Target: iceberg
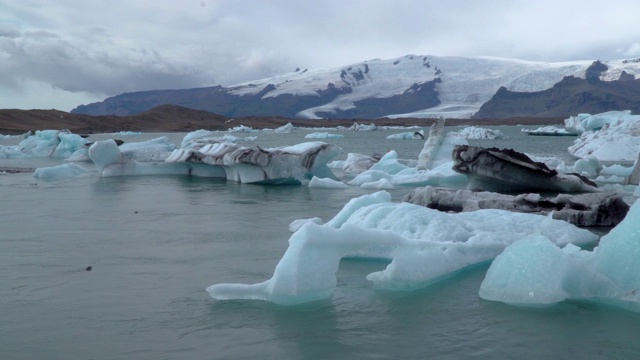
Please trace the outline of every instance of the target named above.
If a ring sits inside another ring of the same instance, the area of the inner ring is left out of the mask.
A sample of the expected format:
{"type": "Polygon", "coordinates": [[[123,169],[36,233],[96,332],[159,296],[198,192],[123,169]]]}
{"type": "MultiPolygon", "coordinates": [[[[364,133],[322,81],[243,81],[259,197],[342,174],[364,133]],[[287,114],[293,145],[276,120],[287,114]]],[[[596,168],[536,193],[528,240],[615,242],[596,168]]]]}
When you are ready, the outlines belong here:
{"type": "Polygon", "coordinates": [[[464,138],[467,139],[500,139],[505,138],[504,134],[500,130],[495,130],[479,127],[473,126],[469,126],[457,132],[464,138]]]}
{"type": "Polygon", "coordinates": [[[545,305],[554,304],[568,299],[585,300],[613,305],[635,312],[640,312],[640,262],[637,257],[640,252],[640,202],[636,201],[623,221],[600,239],[599,245],[591,251],[582,250],[575,246],[568,245],[562,248],[552,242],[549,237],[539,234],[528,237],[511,245],[493,261],[480,288],[479,294],[482,299],[520,305],[545,305]]]}
{"type": "Polygon", "coordinates": [[[334,134],[323,132],[313,132],[315,133],[310,133],[306,135],[305,134],[305,138],[310,139],[340,139],[344,138],[344,135],[338,134],[334,134]]]}
{"type": "Polygon", "coordinates": [[[355,121],[351,126],[347,127],[339,126],[336,129],[339,131],[377,131],[378,127],[374,123],[366,124],[359,124],[355,121]]]}
{"type": "Polygon", "coordinates": [[[578,174],[564,174],[549,168],[543,163],[535,162],[524,154],[510,149],[485,148],[463,145],[457,145],[453,151],[454,165],[454,170],[469,177],[469,187],[498,192],[533,191],[540,190],[560,192],[595,192],[600,191],[595,183],[591,182],[585,177],[578,174]]]}
{"type": "Polygon", "coordinates": [[[546,215],[550,214],[552,218],[566,221],[577,226],[586,227],[615,226],[625,218],[630,206],[624,201],[621,195],[614,193],[590,193],[574,195],[562,194],[552,198],[533,193],[521,194],[516,196],[483,191],[457,190],[427,186],[413,190],[403,198],[403,201],[446,212],[460,212],[475,211],[481,209],[500,209],[518,212],[546,215]]]}
{"type": "Polygon", "coordinates": [[[395,140],[411,140],[420,139],[424,140],[425,138],[424,134],[424,130],[418,130],[420,131],[408,132],[401,132],[403,133],[394,134],[386,136],[386,139],[395,140]]]}
{"type": "Polygon", "coordinates": [[[625,183],[629,184],[638,185],[640,184],[640,154],[639,152],[638,157],[631,171],[625,180],[625,183]]]}
{"type": "Polygon", "coordinates": [[[75,159],[86,160],[87,140],[78,134],[73,134],[66,130],[39,130],[33,134],[27,133],[28,136],[21,141],[18,145],[1,147],[2,152],[0,156],[4,158],[47,157],[62,159],[75,159]]]}
{"type": "Polygon", "coordinates": [[[358,186],[365,188],[389,189],[399,186],[418,186],[450,184],[455,185],[463,184],[467,182],[467,177],[452,170],[453,161],[443,162],[438,166],[428,170],[420,170],[415,167],[411,167],[400,162],[395,151],[391,150],[384,155],[378,162],[372,165],[370,169],[362,172],[348,182],[349,185],[358,186]]]}
{"type": "Polygon", "coordinates": [[[289,122],[289,123],[286,124],[273,130],[274,133],[278,133],[282,134],[286,133],[286,134],[294,132],[295,128],[293,124],[289,122]]]}
{"type": "Polygon", "coordinates": [[[370,156],[361,154],[353,153],[348,153],[346,160],[342,162],[342,166],[341,166],[343,174],[348,177],[352,177],[362,173],[369,169],[379,161],[381,157],[377,156],[370,156]]]}
{"type": "Polygon", "coordinates": [[[33,176],[36,178],[44,180],[54,181],[77,177],[84,176],[91,173],[91,171],[81,166],[74,163],[69,164],[64,164],[56,166],[39,168],[35,169],[33,176]]]}
{"type": "Polygon", "coordinates": [[[631,110],[625,110],[623,111],[610,111],[593,115],[586,113],[581,113],[576,116],[572,116],[564,120],[565,128],[568,132],[579,134],[588,131],[595,131],[599,130],[609,123],[623,117],[631,115],[631,110]]]}
{"type": "Polygon", "coordinates": [[[367,278],[376,289],[405,291],[421,288],[453,275],[466,268],[492,260],[510,244],[531,234],[542,234],[560,247],[570,243],[581,245],[598,240],[596,235],[565,222],[539,215],[515,213],[501,210],[481,210],[469,213],[449,214],[407,203],[393,203],[388,192],[380,191],[375,193],[351,199],[335,217],[324,224],[313,221],[304,221],[301,226],[292,226],[295,231],[289,239],[289,247],[277,265],[271,279],[257,284],[217,284],[206,288],[211,297],[218,300],[241,299],[252,299],[268,301],[283,305],[293,305],[330,298],[337,284],[335,275],[341,259],[346,257],[364,259],[383,259],[391,261],[384,270],[369,274],[367,278]]]}
{"type": "Polygon", "coordinates": [[[328,161],[334,158],[339,153],[340,147],[322,142],[307,142],[292,146],[264,149],[257,146],[251,147],[245,147],[232,143],[221,142],[208,138],[201,141],[194,141],[189,147],[177,149],[164,161],[170,163],[205,164],[221,168],[226,175],[227,180],[245,183],[274,184],[300,184],[304,181],[310,180],[313,176],[335,179],[335,177],[327,165],[328,161]]]}
{"type": "Polygon", "coordinates": [[[441,117],[430,129],[429,135],[421,151],[418,156],[418,161],[416,168],[420,170],[425,170],[435,168],[445,163],[452,161],[451,155],[455,145],[465,145],[469,143],[460,135],[454,132],[444,133],[445,119],[441,117]]]}
{"type": "Polygon", "coordinates": [[[522,129],[521,131],[528,135],[537,136],[577,136],[579,133],[571,132],[565,128],[554,126],[547,126],[543,127],[540,127],[536,129],[522,129]]]}
{"type": "Polygon", "coordinates": [[[207,177],[225,178],[226,174],[222,168],[199,164],[190,164],[184,163],[176,164],[160,162],[140,162],[124,154],[113,139],[95,142],[89,147],[88,154],[89,158],[93,161],[101,177],[144,175],[187,175],[207,177]]]}
{"type": "Polygon", "coordinates": [[[609,161],[613,162],[628,161],[635,161],[640,153],[640,115],[631,115],[629,111],[617,111],[604,113],[588,117],[582,120],[586,129],[568,150],[571,155],[579,158],[594,157],[601,161],[609,161]],[[597,120],[590,120],[595,117],[597,120]]]}
{"type": "Polygon", "coordinates": [[[89,157],[95,164],[101,176],[149,175],[170,174],[223,178],[228,180],[246,183],[279,184],[300,184],[314,177],[336,179],[326,163],[341,150],[333,145],[320,142],[308,142],[292,146],[269,149],[263,149],[257,146],[247,148],[231,142],[221,141],[214,137],[211,131],[199,130],[188,134],[183,139],[180,148],[176,149],[174,145],[169,143],[165,136],[143,142],[118,145],[114,140],[99,141],[92,144],[89,149],[89,157]]]}
{"type": "Polygon", "coordinates": [[[340,181],[335,180],[327,178],[319,178],[314,176],[309,182],[307,186],[311,188],[326,188],[341,189],[346,188],[349,186],[348,185],[340,181]]]}

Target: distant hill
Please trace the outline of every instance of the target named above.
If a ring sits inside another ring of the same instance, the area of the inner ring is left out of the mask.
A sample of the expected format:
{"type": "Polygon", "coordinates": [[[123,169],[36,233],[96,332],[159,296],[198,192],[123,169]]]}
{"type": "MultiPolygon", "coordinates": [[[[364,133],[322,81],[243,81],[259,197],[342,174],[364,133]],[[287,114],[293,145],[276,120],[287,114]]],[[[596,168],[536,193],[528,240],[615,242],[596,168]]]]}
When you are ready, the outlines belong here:
{"type": "MultiPolygon", "coordinates": [[[[349,127],[355,122],[363,124],[375,123],[380,126],[409,126],[414,125],[426,127],[432,125],[435,120],[418,118],[384,119],[369,120],[365,119],[319,119],[315,120],[297,119],[292,119],[281,117],[259,117],[255,116],[232,118],[199,110],[195,110],[174,105],[162,105],[137,115],[125,116],[106,115],[96,116],[69,113],[56,110],[28,110],[6,109],[0,110],[0,134],[20,134],[30,131],[52,129],[66,129],[78,134],[105,133],[120,131],[161,132],[188,132],[201,129],[210,130],[224,130],[241,125],[249,126],[256,129],[275,128],[285,125],[289,122],[298,127],[335,127],[340,126],[349,127]]],[[[518,118],[516,119],[482,120],[485,125],[506,124],[562,124],[562,118],[518,118]]],[[[448,125],[468,125],[477,121],[466,119],[449,119],[448,125]]]]}
{"type": "MultiPolygon", "coordinates": [[[[229,117],[260,116],[274,116],[303,119],[333,118],[338,119],[352,118],[373,119],[385,117],[436,118],[441,115],[450,118],[493,117],[486,108],[478,115],[480,108],[498,92],[505,96],[512,93],[538,92],[550,89],[567,77],[586,80],[594,77],[603,82],[612,82],[610,94],[621,94],[612,89],[619,86],[618,80],[635,80],[640,74],[640,60],[621,60],[598,62],[599,67],[594,67],[594,61],[580,61],[553,63],[482,57],[443,57],[408,55],[400,58],[385,60],[376,59],[326,70],[297,69],[290,73],[225,87],[221,86],[179,90],[156,90],[127,93],[108,98],[101,102],[76,107],[71,113],[78,114],[128,116],[142,113],[160,105],[169,104],[220,114],[229,117]]],[[[573,116],[572,108],[558,108],[553,116],[573,116]]],[[[531,110],[520,113],[511,109],[512,116],[529,116],[531,110]]],[[[622,106],[626,101],[614,102],[612,106],[622,106]]],[[[555,93],[561,93],[565,87],[560,87],[555,93]]]]}
{"type": "Polygon", "coordinates": [[[536,92],[513,92],[502,86],[488,102],[484,103],[474,117],[479,119],[484,118],[508,118],[516,116],[547,117],[574,115],[581,113],[589,113],[594,114],[614,110],[630,110],[634,113],[640,113],[640,81],[622,71],[619,80],[611,81],[600,81],[600,74],[608,69],[602,62],[595,62],[587,71],[587,75],[584,79],[572,76],[566,77],[549,89],[536,92]]]}

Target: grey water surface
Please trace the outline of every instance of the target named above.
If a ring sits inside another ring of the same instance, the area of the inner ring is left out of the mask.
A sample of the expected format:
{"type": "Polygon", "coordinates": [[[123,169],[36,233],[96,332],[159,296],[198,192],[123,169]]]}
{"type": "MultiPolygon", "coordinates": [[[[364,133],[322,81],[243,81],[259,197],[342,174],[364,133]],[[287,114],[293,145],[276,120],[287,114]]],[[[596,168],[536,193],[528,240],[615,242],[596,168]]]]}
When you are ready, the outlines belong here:
{"type": "MultiPolygon", "coordinates": [[[[478,290],[488,266],[478,266],[428,288],[411,292],[374,291],[364,276],[387,266],[384,262],[343,260],[337,275],[339,284],[330,300],[287,308],[260,301],[214,301],[204,289],[215,283],[257,283],[269,278],[288,245],[288,225],[295,219],[317,217],[329,221],[349,199],[375,191],[360,188],[322,189],[299,186],[270,187],[179,176],[155,176],[100,178],[96,175],[53,182],[40,181],[28,173],[0,174],[0,359],[490,359],[640,359],[640,315],[592,303],[568,302],[545,308],[521,308],[479,299],[478,290]]],[[[347,132],[344,139],[325,140],[343,148],[342,159],[349,152],[368,154],[395,149],[401,158],[415,159],[424,142],[417,140],[387,140],[383,137],[403,130],[377,132],[347,132]]],[[[470,141],[483,146],[508,147],[542,156],[558,156],[573,162],[566,150],[574,138],[527,136],[514,127],[494,127],[509,135],[508,139],[470,141]]],[[[299,144],[310,131],[300,130],[293,134],[241,134],[259,138],[246,144],[266,147],[299,144]]],[[[52,159],[0,159],[0,166],[37,167],[62,163],[52,159]]],[[[166,134],[148,134],[120,138],[128,142],[166,134]]],[[[412,189],[391,190],[395,202],[412,189]]],[[[178,146],[184,134],[167,134],[178,146]]]]}

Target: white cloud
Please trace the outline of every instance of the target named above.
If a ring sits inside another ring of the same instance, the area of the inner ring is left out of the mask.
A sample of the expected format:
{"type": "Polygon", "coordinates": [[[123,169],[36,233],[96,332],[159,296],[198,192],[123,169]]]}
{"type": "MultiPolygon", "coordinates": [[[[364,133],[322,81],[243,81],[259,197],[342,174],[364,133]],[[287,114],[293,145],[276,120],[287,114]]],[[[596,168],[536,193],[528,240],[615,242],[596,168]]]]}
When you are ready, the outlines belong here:
{"type": "Polygon", "coordinates": [[[301,68],[322,68],[339,66],[374,58],[392,58],[411,53],[423,55],[485,55],[547,61],[559,61],[577,59],[608,59],[640,55],[637,42],[640,32],[633,25],[640,6],[635,0],[612,0],[601,6],[592,6],[581,0],[553,1],[549,0],[531,1],[494,0],[480,1],[403,0],[397,1],[369,0],[332,0],[314,1],[282,0],[114,0],[110,1],[40,0],[0,0],[0,97],[8,98],[20,88],[27,103],[42,104],[42,100],[31,96],[25,84],[44,84],[58,93],[47,102],[47,106],[70,110],[67,104],[77,99],[73,94],[114,95],[127,91],[224,85],[255,79],[301,68]]]}

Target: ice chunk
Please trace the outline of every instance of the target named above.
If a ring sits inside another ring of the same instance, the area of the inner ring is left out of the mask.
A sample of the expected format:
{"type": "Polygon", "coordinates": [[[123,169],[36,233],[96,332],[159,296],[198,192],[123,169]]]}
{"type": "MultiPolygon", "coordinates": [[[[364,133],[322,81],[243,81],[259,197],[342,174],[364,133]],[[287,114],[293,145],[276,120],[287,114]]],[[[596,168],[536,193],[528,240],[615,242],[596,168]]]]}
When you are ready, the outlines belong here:
{"type": "Polygon", "coordinates": [[[348,185],[340,181],[335,180],[327,178],[319,178],[314,176],[308,183],[308,187],[317,188],[333,188],[337,189],[342,188],[346,188],[349,186],[348,185]]]}
{"type": "Polygon", "coordinates": [[[511,245],[501,254],[496,257],[488,271],[478,293],[483,299],[503,302],[516,305],[547,305],[559,302],[569,298],[589,298],[598,293],[603,295],[610,292],[614,284],[607,278],[596,272],[587,265],[591,257],[577,247],[567,246],[564,251],[550,241],[547,237],[540,235],[532,235],[511,245]]]}
{"type": "Polygon", "coordinates": [[[220,142],[210,138],[202,138],[188,142],[189,147],[175,150],[165,161],[170,163],[207,164],[220,167],[225,173],[228,180],[246,183],[273,184],[300,184],[314,177],[335,179],[334,175],[326,164],[339,153],[340,149],[336,146],[322,142],[307,142],[291,146],[266,149],[257,146],[251,147],[245,147],[232,143],[220,142]]]}
{"type": "Polygon", "coordinates": [[[579,244],[594,241],[597,237],[590,232],[576,227],[570,224],[536,215],[511,213],[499,210],[482,210],[471,213],[449,214],[406,203],[391,203],[389,193],[383,191],[350,200],[336,216],[325,224],[306,223],[289,238],[289,247],[278,264],[271,279],[254,285],[232,284],[217,284],[206,289],[215,299],[260,299],[288,305],[329,298],[336,283],[335,273],[342,258],[353,257],[392,260],[386,269],[366,276],[377,288],[401,290],[416,289],[437,281],[469,266],[492,260],[508,245],[532,233],[538,233],[553,239],[556,244],[563,245],[573,242],[579,244]]]}
{"type": "Polygon", "coordinates": [[[170,143],[167,136],[163,136],[145,141],[124,143],[119,146],[119,150],[125,155],[132,159],[142,162],[153,162],[164,161],[172,152],[175,148],[174,144],[170,143]]]}
{"type": "Polygon", "coordinates": [[[319,139],[340,139],[344,138],[344,135],[338,134],[332,134],[324,132],[316,132],[305,135],[305,138],[312,139],[312,138],[319,139]]]}
{"type": "Polygon", "coordinates": [[[469,126],[457,132],[464,138],[467,139],[501,139],[505,137],[501,131],[479,127],[473,126],[469,126]]]}
{"type": "Polygon", "coordinates": [[[273,130],[274,133],[290,133],[294,132],[295,128],[293,124],[289,122],[289,123],[286,124],[273,130]]]}
{"type": "Polygon", "coordinates": [[[592,252],[568,247],[561,250],[541,236],[509,246],[492,264],[480,288],[480,296],[485,299],[520,304],[546,304],[561,301],[565,299],[581,299],[607,303],[633,311],[640,312],[640,242],[640,202],[636,201],[623,221],[610,232],[601,238],[599,245],[592,252]],[[515,274],[528,272],[528,276],[519,278],[515,274]]]}
{"type": "Polygon", "coordinates": [[[146,163],[137,161],[122,153],[114,140],[110,139],[103,141],[97,141],[92,144],[88,151],[89,156],[96,166],[99,174],[103,177],[120,176],[145,175],[191,175],[195,176],[225,178],[227,173],[220,167],[201,164],[150,162],[146,163]]]}
{"type": "Polygon", "coordinates": [[[445,118],[440,118],[437,122],[433,124],[430,130],[429,136],[425,142],[423,148],[418,156],[418,162],[416,167],[420,170],[424,170],[434,168],[452,160],[451,156],[454,146],[459,145],[465,145],[469,143],[459,134],[452,132],[445,134],[444,132],[445,118]]]}
{"type": "Polygon", "coordinates": [[[593,131],[587,131],[581,134],[579,138],[575,140],[574,144],[568,148],[569,153],[574,156],[581,158],[592,156],[601,161],[635,161],[640,153],[640,115],[630,115],[629,111],[623,112],[611,112],[598,114],[598,121],[594,120],[598,125],[602,124],[600,129],[594,125],[589,125],[593,131]]]}
{"type": "Polygon", "coordinates": [[[546,136],[577,136],[577,133],[571,132],[565,128],[561,128],[556,126],[547,126],[534,129],[522,129],[521,131],[529,135],[546,136]]]}
{"type": "Polygon", "coordinates": [[[71,133],[67,131],[53,130],[37,131],[32,135],[21,141],[18,145],[18,150],[25,155],[35,157],[51,157],[65,159],[72,156],[82,157],[81,154],[86,153],[87,149],[86,147],[87,141],[79,135],[71,133]]]}
{"type": "Polygon", "coordinates": [[[70,164],[66,164],[50,167],[39,168],[35,169],[33,176],[39,179],[54,181],[69,178],[84,176],[90,173],[91,171],[77,164],[72,163],[70,164]]]}
{"type": "Polygon", "coordinates": [[[419,130],[421,131],[408,132],[404,132],[396,134],[389,135],[385,138],[387,139],[394,140],[412,140],[419,139],[424,140],[425,138],[424,134],[424,130],[419,130]]]}
{"type": "Polygon", "coordinates": [[[349,177],[359,174],[369,169],[376,163],[380,160],[380,158],[354,153],[348,153],[347,158],[342,164],[342,170],[344,174],[349,177]]]}

